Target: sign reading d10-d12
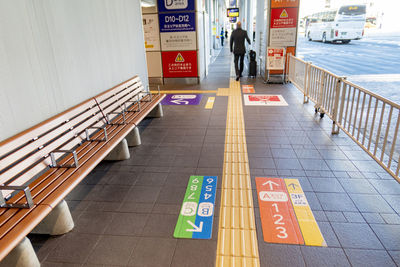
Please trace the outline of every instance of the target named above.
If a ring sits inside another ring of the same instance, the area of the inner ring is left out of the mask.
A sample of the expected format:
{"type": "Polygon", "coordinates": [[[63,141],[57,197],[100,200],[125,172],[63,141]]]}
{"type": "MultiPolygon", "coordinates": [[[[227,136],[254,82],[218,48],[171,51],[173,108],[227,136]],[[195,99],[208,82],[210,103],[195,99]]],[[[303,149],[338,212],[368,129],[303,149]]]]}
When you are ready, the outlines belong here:
{"type": "Polygon", "coordinates": [[[158,8],[159,12],[165,12],[184,11],[195,11],[195,0],[158,0],[158,8]]]}
{"type": "Polygon", "coordinates": [[[188,185],[174,233],[174,238],[211,239],[212,232],[215,198],[217,182],[217,176],[191,176],[188,185]]]}
{"type": "Polygon", "coordinates": [[[195,14],[196,13],[193,12],[189,13],[167,13],[159,14],[160,33],[161,32],[168,32],[189,31],[195,31],[195,14]]]}

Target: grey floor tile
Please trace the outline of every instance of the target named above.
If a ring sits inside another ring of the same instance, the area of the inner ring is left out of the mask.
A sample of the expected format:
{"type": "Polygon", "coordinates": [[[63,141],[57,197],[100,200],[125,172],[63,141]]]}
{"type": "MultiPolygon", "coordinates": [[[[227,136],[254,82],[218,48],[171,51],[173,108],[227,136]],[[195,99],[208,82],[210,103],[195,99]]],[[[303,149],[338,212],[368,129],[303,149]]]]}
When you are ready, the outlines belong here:
{"type": "Polygon", "coordinates": [[[249,164],[251,169],[256,168],[275,168],[275,164],[273,158],[264,158],[254,157],[250,157],[249,160],[249,164]]]}
{"type": "Polygon", "coordinates": [[[396,251],[389,251],[389,253],[392,258],[397,265],[398,266],[400,266],[400,250],[396,251]]]}
{"type": "Polygon", "coordinates": [[[365,221],[362,215],[360,214],[362,213],[356,212],[343,212],[344,215],[348,222],[355,222],[364,223],[365,221]]]}
{"type": "Polygon", "coordinates": [[[152,213],[158,214],[162,214],[179,215],[181,208],[181,204],[162,204],[156,203],[153,208],[151,212],[152,213]]]}
{"type": "Polygon", "coordinates": [[[313,211],[316,210],[323,210],[323,209],[317,196],[314,192],[305,191],[304,193],[305,193],[308,203],[310,207],[313,211]]]}
{"type": "Polygon", "coordinates": [[[182,239],[178,239],[176,248],[172,262],[171,267],[192,266],[194,267],[199,266],[213,266],[215,263],[217,243],[214,241],[202,240],[190,239],[186,240],[182,239]],[[193,253],[194,250],[198,253],[193,253]]]}
{"type": "Polygon", "coordinates": [[[136,185],[130,189],[125,199],[124,198],[124,202],[128,202],[147,203],[154,203],[156,200],[158,196],[161,189],[161,187],[157,186],[138,186],[136,185]]]}
{"type": "Polygon", "coordinates": [[[391,258],[387,252],[383,250],[371,250],[349,249],[345,249],[345,252],[352,266],[368,267],[385,266],[396,266],[396,265],[391,258]]]}
{"type": "Polygon", "coordinates": [[[362,212],[370,212],[389,213],[394,213],[394,211],[381,196],[377,195],[357,194],[350,194],[350,196],[353,201],[358,209],[362,212]]]}
{"type": "Polygon", "coordinates": [[[382,217],[381,217],[379,213],[362,213],[362,215],[367,223],[372,224],[384,224],[385,222],[382,217]]]}
{"type": "Polygon", "coordinates": [[[87,263],[93,264],[112,265],[127,265],[130,256],[139,239],[138,237],[120,236],[102,236],[91,253],[88,258],[87,263]]]}
{"type": "Polygon", "coordinates": [[[280,266],[284,267],[284,266],[288,267],[295,266],[305,266],[305,264],[302,256],[301,251],[299,246],[295,246],[276,244],[269,244],[259,240],[259,253],[261,266],[280,266]],[[290,255],[290,257],[287,256],[290,255]]]}
{"type": "Polygon", "coordinates": [[[170,266],[175,249],[177,241],[176,239],[153,238],[147,237],[143,237],[139,239],[139,243],[136,247],[130,260],[128,266],[147,267],[155,267],[170,266]],[[154,255],[156,251],[156,256],[154,255]]]}
{"type": "Polygon", "coordinates": [[[397,214],[396,213],[388,214],[382,213],[384,214],[380,214],[381,216],[387,224],[400,224],[400,216],[397,214]]]}
{"type": "Polygon", "coordinates": [[[104,234],[111,235],[134,236],[140,236],[142,233],[147,221],[148,214],[135,213],[119,213],[114,216],[112,221],[106,229],[104,234]]]}
{"type": "Polygon", "coordinates": [[[137,180],[139,173],[133,172],[114,172],[111,177],[108,181],[107,184],[116,185],[129,186],[134,185],[137,181],[137,180]]]}
{"type": "Polygon", "coordinates": [[[364,160],[366,161],[358,160],[353,160],[352,163],[356,166],[358,170],[365,172],[382,172],[383,170],[375,161],[371,160],[364,160]]]}
{"type": "Polygon", "coordinates": [[[328,222],[318,222],[318,225],[326,243],[328,247],[341,247],[341,246],[337,237],[330,223],[328,222]]]}
{"type": "Polygon", "coordinates": [[[281,159],[275,158],[274,160],[276,168],[278,169],[287,170],[303,170],[302,166],[298,160],[296,159],[281,159]]]}
{"type": "Polygon", "coordinates": [[[119,207],[119,211],[121,212],[130,213],[150,213],[154,205],[153,203],[141,203],[129,202],[125,202],[119,207]]]}
{"type": "Polygon", "coordinates": [[[195,174],[195,170],[193,173],[179,172],[170,172],[167,177],[165,182],[165,186],[172,187],[185,187],[185,189],[190,178],[190,176],[195,174]]]}
{"type": "Polygon", "coordinates": [[[357,209],[348,195],[343,193],[316,193],[317,196],[320,202],[323,209],[323,210],[328,211],[358,211],[357,209]]]}
{"type": "Polygon", "coordinates": [[[303,256],[307,266],[313,266],[317,267],[322,266],[350,266],[350,265],[345,255],[343,250],[340,248],[313,247],[309,246],[302,246],[301,249],[303,256]]]}
{"type": "Polygon", "coordinates": [[[400,225],[393,225],[375,224],[370,225],[387,250],[395,250],[400,248],[400,225]]]}
{"type": "Polygon", "coordinates": [[[377,180],[373,179],[375,180],[370,180],[370,182],[376,189],[380,194],[389,195],[400,195],[400,188],[399,183],[395,180],[377,180]]]}
{"type": "Polygon", "coordinates": [[[382,195],[382,196],[396,212],[396,213],[400,214],[400,196],[396,195],[382,195]]]}
{"type": "Polygon", "coordinates": [[[351,223],[331,223],[332,226],[343,248],[347,248],[370,249],[383,249],[381,243],[368,225],[369,224],[351,223]]]}
{"type": "Polygon", "coordinates": [[[271,150],[273,158],[297,158],[297,156],[293,149],[274,148],[273,148],[271,150]]]}
{"type": "Polygon", "coordinates": [[[347,158],[346,156],[340,149],[336,148],[334,149],[320,149],[318,150],[322,157],[322,158],[332,160],[347,160],[347,158]]]}
{"type": "Polygon", "coordinates": [[[322,157],[318,151],[317,149],[311,149],[297,148],[295,149],[294,149],[296,154],[299,159],[322,159],[322,157]]]}
{"type": "Polygon", "coordinates": [[[110,223],[112,221],[114,214],[113,212],[91,211],[85,211],[87,212],[83,212],[75,222],[75,226],[73,230],[73,231],[78,233],[95,234],[102,234],[110,223]]]}
{"type": "Polygon", "coordinates": [[[327,211],[325,212],[326,216],[330,222],[347,222],[347,220],[343,214],[342,212],[335,212],[327,211]]]}
{"type": "Polygon", "coordinates": [[[68,233],[59,241],[57,247],[51,251],[46,260],[50,262],[55,262],[78,263],[82,263],[86,262],[89,254],[92,250],[98,241],[100,237],[99,235],[93,235],[78,233],[68,233]]]}
{"type": "Polygon", "coordinates": [[[160,192],[158,197],[156,201],[157,204],[181,204],[184,198],[185,193],[187,188],[183,187],[163,187],[160,192]]]}
{"type": "Polygon", "coordinates": [[[317,170],[315,171],[324,170],[329,170],[329,168],[326,164],[324,160],[312,159],[299,159],[301,164],[302,165],[304,170],[317,170]]]}
{"type": "Polygon", "coordinates": [[[163,186],[168,175],[168,173],[164,173],[154,172],[156,173],[150,172],[143,172],[138,175],[138,177],[137,181],[135,185],[142,186],[163,186]]]}
{"type": "Polygon", "coordinates": [[[328,222],[328,220],[327,216],[326,216],[324,211],[320,210],[317,210],[313,211],[313,214],[317,222],[328,222]]]}
{"type": "MultiPolygon", "coordinates": [[[[43,261],[45,262],[41,262],[41,267],[79,267],[84,266],[81,264],[68,263],[62,262],[55,262],[43,261]]],[[[87,266],[86,264],[85,266],[87,266]]]]}
{"type": "Polygon", "coordinates": [[[341,185],[337,179],[333,178],[322,178],[324,179],[318,178],[308,178],[308,179],[312,186],[314,190],[314,192],[344,192],[344,191],[341,185]]]}
{"type": "Polygon", "coordinates": [[[352,161],[344,160],[339,160],[327,159],[326,162],[329,167],[332,171],[357,171],[357,168],[350,162],[352,161]]]}
{"type": "Polygon", "coordinates": [[[377,194],[377,192],[374,188],[368,181],[369,180],[361,179],[338,179],[339,181],[342,185],[346,192],[350,193],[365,194],[377,194]]]}

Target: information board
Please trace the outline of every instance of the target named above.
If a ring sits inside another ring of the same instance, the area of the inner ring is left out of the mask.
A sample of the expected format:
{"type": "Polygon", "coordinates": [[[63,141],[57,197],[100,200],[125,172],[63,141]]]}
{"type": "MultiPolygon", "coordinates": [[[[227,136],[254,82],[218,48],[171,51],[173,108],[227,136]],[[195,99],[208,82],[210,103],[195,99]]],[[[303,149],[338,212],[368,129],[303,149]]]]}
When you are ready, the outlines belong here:
{"type": "Polygon", "coordinates": [[[159,14],[160,32],[172,32],[191,31],[195,31],[195,13],[193,12],[189,12],[187,13],[169,13],[159,14]]]}
{"type": "Polygon", "coordinates": [[[169,78],[190,77],[198,77],[197,64],[197,51],[163,51],[162,54],[163,74],[164,78],[169,78]]]}
{"type": "Polygon", "coordinates": [[[158,0],[158,8],[159,12],[165,12],[184,11],[195,11],[195,0],[158,0]]]}
{"type": "Polygon", "coordinates": [[[271,28],[270,31],[270,46],[295,46],[296,42],[296,28],[271,28]]]}
{"type": "Polygon", "coordinates": [[[296,28],[297,24],[297,19],[298,9],[297,7],[295,8],[277,8],[271,9],[271,21],[270,28],[296,28]]]}
{"type": "Polygon", "coordinates": [[[196,44],[196,32],[192,31],[194,32],[165,32],[160,34],[161,36],[161,47],[163,51],[187,50],[195,50],[197,49],[196,44]]]}
{"type": "Polygon", "coordinates": [[[267,68],[270,70],[282,70],[284,69],[285,59],[285,48],[276,48],[268,47],[267,50],[267,68]]]}
{"type": "Polygon", "coordinates": [[[145,44],[146,51],[158,51],[160,50],[160,46],[159,29],[158,16],[155,14],[143,14],[143,25],[145,44]]]}

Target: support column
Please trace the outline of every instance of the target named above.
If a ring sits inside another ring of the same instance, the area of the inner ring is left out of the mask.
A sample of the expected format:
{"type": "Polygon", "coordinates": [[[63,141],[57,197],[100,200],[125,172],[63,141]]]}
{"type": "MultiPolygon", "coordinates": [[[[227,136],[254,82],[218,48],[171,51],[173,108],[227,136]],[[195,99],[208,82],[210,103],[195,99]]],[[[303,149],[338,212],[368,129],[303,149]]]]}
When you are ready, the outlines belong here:
{"type": "Polygon", "coordinates": [[[259,59],[261,55],[262,57],[261,51],[261,34],[264,34],[264,41],[265,39],[265,31],[266,27],[264,21],[264,0],[257,0],[256,7],[256,35],[255,46],[254,46],[256,53],[257,57],[256,59],[259,65],[258,69],[261,69],[260,63],[261,63],[259,59]]]}
{"type": "Polygon", "coordinates": [[[19,267],[40,267],[40,263],[30,241],[26,236],[0,263],[0,267],[8,267],[12,266],[19,267]]]}
{"type": "Polygon", "coordinates": [[[155,107],[154,107],[152,111],[147,115],[147,117],[152,118],[158,118],[163,117],[163,111],[161,103],[160,103],[155,107]]]}
{"type": "Polygon", "coordinates": [[[68,206],[66,201],[62,200],[35,228],[32,232],[33,233],[39,234],[60,235],[64,234],[70,231],[74,228],[74,223],[68,206]]]}
{"type": "Polygon", "coordinates": [[[104,160],[114,161],[125,160],[130,158],[129,148],[128,147],[128,143],[126,139],[123,139],[105,158],[104,160]]]}
{"type": "Polygon", "coordinates": [[[138,127],[135,127],[126,137],[127,142],[129,147],[134,146],[139,146],[141,144],[141,140],[139,131],[138,127]]]}

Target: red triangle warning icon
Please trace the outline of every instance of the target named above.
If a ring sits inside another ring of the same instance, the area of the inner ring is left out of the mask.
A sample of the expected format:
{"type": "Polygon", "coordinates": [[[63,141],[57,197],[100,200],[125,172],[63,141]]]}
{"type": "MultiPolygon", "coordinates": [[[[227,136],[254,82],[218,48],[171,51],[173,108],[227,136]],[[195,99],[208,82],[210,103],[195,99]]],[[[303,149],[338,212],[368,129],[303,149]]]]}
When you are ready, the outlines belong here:
{"type": "Polygon", "coordinates": [[[286,10],[284,8],[281,14],[280,13],[280,18],[287,18],[288,16],[288,14],[286,10]]]}
{"type": "Polygon", "coordinates": [[[184,59],[182,55],[180,54],[182,53],[178,53],[177,58],[176,56],[175,62],[184,62],[184,59]]]}

